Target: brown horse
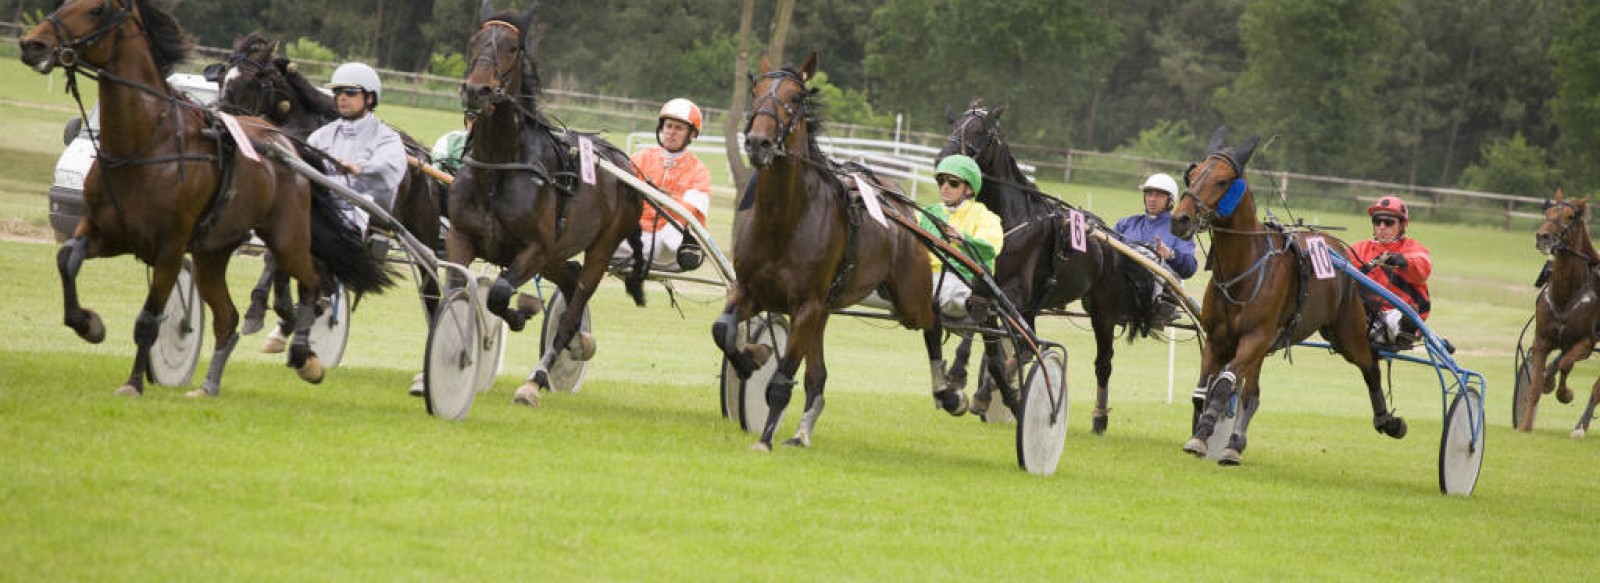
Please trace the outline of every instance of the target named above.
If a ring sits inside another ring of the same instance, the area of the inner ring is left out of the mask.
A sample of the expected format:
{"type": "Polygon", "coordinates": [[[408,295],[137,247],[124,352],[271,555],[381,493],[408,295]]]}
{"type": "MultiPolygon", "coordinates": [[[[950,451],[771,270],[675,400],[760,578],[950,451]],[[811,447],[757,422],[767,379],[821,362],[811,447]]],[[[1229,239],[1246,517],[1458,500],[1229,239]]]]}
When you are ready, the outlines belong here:
{"type": "MultiPolygon", "coordinates": [[[[1193,436],[1183,450],[1203,458],[1207,453],[1207,442],[1237,391],[1239,410],[1234,429],[1219,460],[1223,465],[1237,465],[1247,445],[1247,429],[1259,403],[1259,378],[1262,362],[1270,352],[1293,345],[1318,331],[1346,360],[1361,370],[1371,401],[1375,429],[1397,440],[1406,434],[1406,423],[1387,409],[1376,351],[1367,339],[1366,311],[1355,281],[1341,271],[1326,279],[1311,277],[1307,241],[1315,235],[1269,227],[1258,220],[1253,195],[1245,178],[1245,168],[1259,139],[1252,138],[1239,147],[1224,147],[1225,126],[1212,135],[1208,156],[1185,173],[1186,190],[1172,216],[1172,232],[1187,239],[1202,231],[1212,231],[1212,246],[1208,258],[1213,279],[1204,296],[1201,320],[1208,341],[1202,347],[1202,369],[1196,395],[1196,419],[1193,436]]],[[[1346,244],[1324,236],[1328,248],[1348,256],[1346,244]]]]}
{"type": "MultiPolygon", "coordinates": [[[[1569,373],[1576,363],[1589,357],[1595,345],[1597,328],[1600,324],[1600,304],[1597,300],[1597,281],[1600,277],[1600,256],[1590,240],[1584,219],[1587,198],[1567,199],[1559,189],[1544,211],[1544,219],[1536,234],[1536,247],[1543,253],[1552,256],[1550,278],[1536,301],[1535,339],[1528,359],[1532,384],[1527,392],[1524,416],[1518,420],[1518,430],[1528,432],[1533,430],[1536,408],[1542,394],[1554,390],[1560,403],[1571,403],[1574,394],[1567,383],[1569,373]],[[1548,359],[1551,351],[1559,351],[1554,368],[1549,366],[1548,359]],[[1559,372],[1559,384],[1554,377],[1559,372]]],[[[1571,435],[1579,439],[1586,434],[1600,398],[1600,379],[1596,380],[1587,405],[1571,435]]]]}
{"type": "MultiPolygon", "coordinates": [[[[743,379],[757,368],[758,350],[735,343],[736,324],[767,310],[792,315],[793,326],[783,355],[766,391],[769,414],[756,449],[770,452],[773,434],[791,397],[795,374],[804,363],[806,403],[797,433],[786,444],[808,446],[822,409],[827,372],[823,355],[823,335],[831,311],[855,304],[876,290],[891,302],[898,321],[907,328],[925,331],[937,399],[945,410],[957,415],[966,411],[966,398],[957,390],[944,390],[944,376],[940,353],[940,330],[932,298],[933,277],[927,249],[906,229],[867,218],[814,139],[821,128],[812,92],[806,85],[815,72],[817,58],[814,53],[797,69],[774,70],[765,56],[761,61],[761,74],[754,86],[744,137],[747,156],[758,169],[747,223],[734,236],[735,284],[729,289],[725,309],[713,326],[713,337],[743,379]]],[[[916,210],[910,206],[885,197],[882,211],[914,218],[916,210]]]]}
{"type": "MultiPolygon", "coordinates": [[[[234,250],[255,230],[300,284],[295,335],[288,359],[304,379],[319,383],[323,372],[306,339],[323,283],[312,257],[357,293],[377,291],[390,283],[386,272],[363,252],[358,233],[339,218],[339,209],[325,193],[314,196],[306,178],[269,163],[235,159],[236,144],[206,110],[184,100],[163,81],[188,48],[187,38],[174,19],[147,0],[68,0],[20,41],[23,62],[43,74],[63,66],[75,96],[78,72],[97,77],[102,128],[97,159],[85,182],[86,211],[73,236],[57,253],[65,301],[65,323],[90,343],[103,341],[105,329],[98,315],[79,306],[75,279],[84,259],[131,253],[152,268],[150,288],[133,330],[137,351],[132,372],[118,394],[141,395],[150,349],[157,336],[162,308],[171,292],[186,253],[193,255],[198,293],[213,311],[216,346],[206,380],[191,396],[218,395],[224,365],[237,341],[238,314],[228,293],[224,273],[234,250]]],[[[267,128],[263,120],[244,118],[241,125],[251,142],[292,149],[292,144],[267,128]]]]}
{"type": "MultiPolygon", "coordinates": [[[[237,38],[227,64],[208,67],[208,77],[213,68],[220,69],[221,92],[217,104],[219,109],[233,114],[264,117],[297,141],[305,141],[313,131],[339,118],[334,99],[318,90],[289,59],[277,56],[279,43],[256,32],[237,38]]],[[[406,230],[431,249],[439,249],[441,241],[441,195],[444,187],[426,174],[419,165],[412,165],[402,177],[391,213],[406,230]]],[[[242,333],[251,334],[261,329],[269,296],[268,285],[273,282],[273,258],[265,255],[266,268],[251,294],[251,302],[245,313],[242,333]]],[[[429,151],[409,134],[396,128],[408,155],[419,162],[429,161],[429,151]]],[[[421,282],[424,309],[429,316],[434,313],[439,295],[434,280],[425,277],[421,282]]],[[[280,301],[277,307],[280,314],[287,308],[287,279],[280,273],[275,286],[280,301]]]]}
{"type": "MultiPolygon", "coordinates": [[[[589,140],[596,155],[622,168],[631,168],[627,155],[599,138],[560,131],[539,112],[536,100],[539,88],[531,26],[536,8],[520,14],[495,11],[489,0],[482,4],[482,25],[469,41],[469,67],[462,89],[465,105],[478,116],[468,137],[470,146],[448,196],[452,226],[446,242],[448,260],[463,265],[480,258],[505,268],[488,292],[487,309],[504,320],[513,331],[521,331],[534,308],[521,300],[516,310],[508,307],[516,288],[538,274],[556,285],[569,304],[550,345],[570,351],[577,360],[586,360],[594,354],[594,339],[578,330],[585,307],[606,272],[608,261],[620,242],[627,238],[635,250],[640,246],[638,219],[642,209],[641,196],[614,176],[596,170],[593,185],[580,180],[579,141],[589,140]],[[582,265],[566,260],[580,252],[585,256],[582,265]]],[[[537,405],[539,390],[549,388],[548,371],[560,350],[549,350],[516,394],[515,403],[537,405]]],[[[635,261],[635,277],[628,280],[628,291],[641,306],[643,258],[635,261]]]]}

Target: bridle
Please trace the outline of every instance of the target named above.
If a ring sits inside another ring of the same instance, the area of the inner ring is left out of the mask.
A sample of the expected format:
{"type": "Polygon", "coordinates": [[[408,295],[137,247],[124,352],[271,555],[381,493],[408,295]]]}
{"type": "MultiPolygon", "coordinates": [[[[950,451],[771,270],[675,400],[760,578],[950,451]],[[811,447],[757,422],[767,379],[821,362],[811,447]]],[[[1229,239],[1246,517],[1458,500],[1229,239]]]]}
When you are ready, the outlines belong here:
{"type": "Polygon", "coordinates": [[[1247,186],[1240,166],[1226,151],[1212,152],[1201,164],[1191,164],[1184,173],[1185,189],[1178,201],[1180,205],[1183,200],[1192,198],[1196,207],[1197,233],[1211,229],[1216,220],[1230,218],[1241,201],[1247,186]],[[1212,160],[1218,160],[1228,164],[1236,176],[1225,193],[1214,206],[1205,202],[1195,191],[1194,184],[1209,184],[1211,174],[1219,165],[1212,160]],[[1191,176],[1198,167],[1203,170],[1198,177],[1191,179],[1191,176]]]}
{"type": "MultiPolygon", "coordinates": [[[[771,117],[779,127],[779,132],[775,141],[780,155],[787,154],[786,142],[808,107],[807,98],[808,92],[803,81],[796,72],[780,69],[761,74],[760,79],[771,79],[776,81],[768,85],[765,93],[752,99],[750,112],[747,117],[743,133],[748,135],[756,118],[762,116],[771,117]],[[777,91],[784,81],[792,82],[800,87],[798,104],[792,103],[778,96],[777,91]],[[780,117],[779,106],[787,119],[780,117]],[[775,108],[767,104],[776,104],[775,108]]],[[[751,87],[754,96],[755,87],[751,87]]]]}
{"type": "Polygon", "coordinates": [[[957,153],[969,156],[976,160],[989,151],[1000,138],[997,125],[986,124],[986,117],[989,113],[988,108],[974,108],[966,111],[948,139],[948,143],[957,147],[957,153]],[[967,141],[968,127],[975,120],[981,120],[982,134],[985,139],[981,147],[977,147],[967,141]]]}
{"type": "Polygon", "coordinates": [[[1586,261],[1592,266],[1600,264],[1600,259],[1588,255],[1567,243],[1573,228],[1581,224],[1584,211],[1584,207],[1569,201],[1551,201],[1547,200],[1544,208],[1546,215],[1544,222],[1549,223],[1559,221],[1560,230],[1554,235],[1554,242],[1551,246],[1550,250],[1552,254],[1564,251],[1586,261]],[[1572,218],[1560,221],[1561,217],[1552,218],[1547,215],[1552,209],[1558,210],[1563,208],[1573,210],[1572,218]]]}
{"type": "MultiPolygon", "coordinates": [[[[511,23],[501,20],[488,20],[481,25],[479,33],[488,33],[489,46],[487,51],[476,51],[468,65],[468,71],[475,69],[480,62],[486,62],[493,71],[496,85],[491,96],[491,103],[497,104],[509,101],[517,105],[518,109],[523,109],[522,103],[512,94],[513,81],[520,83],[519,75],[523,56],[522,30],[511,23]],[[509,59],[512,65],[502,70],[498,57],[501,35],[494,34],[492,26],[510,29],[516,36],[513,52],[517,58],[509,59]]],[[[461,92],[465,94],[467,86],[464,81],[461,86],[461,92]]],[[[481,111],[468,110],[470,114],[481,115],[481,111]]],[[[480,43],[475,40],[473,44],[475,50],[480,43]]]]}
{"type": "Polygon", "coordinates": [[[228,63],[230,70],[235,69],[248,72],[252,75],[247,79],[242,77],[233,79],[224,78],[222,90],[224,98],[218,108],[230,113],[267,116],[276,124],[280,125],[292,104],[291,95],[287,87],[287,81],[281,82],[275,66],[257,61],[242,52],[235,52],[230,57],[228,63]],[[254,84],[256,88],[254,102],[250,107],[230,102],[228,98],[234,93],[229,89],[234,85],[233,81],[246,81],[254,84]],[[280,102],[287,106],[274,106],[280,102]],[[276,97],[283,95],[281,100],[276,97]]]}
{"type": "MultiPolygon", "coordinates": [[[[59,9],[45,18],[51,25],[57,41],[57,46],[54,51],[57,64],[70,71],[84,65],[79,62],[77,57],[84,49],[103,40],[107,35],[118,30],[131,16],[131,12],[111,0],[103,0],[102,12],[99,16],[101,25],[80,38],[74,38],[70,29],[58,18],[59,9]]],[[[139,23],[137,17],[133,17],[136,23],[142,28],[143,24],[139,23]]]]}

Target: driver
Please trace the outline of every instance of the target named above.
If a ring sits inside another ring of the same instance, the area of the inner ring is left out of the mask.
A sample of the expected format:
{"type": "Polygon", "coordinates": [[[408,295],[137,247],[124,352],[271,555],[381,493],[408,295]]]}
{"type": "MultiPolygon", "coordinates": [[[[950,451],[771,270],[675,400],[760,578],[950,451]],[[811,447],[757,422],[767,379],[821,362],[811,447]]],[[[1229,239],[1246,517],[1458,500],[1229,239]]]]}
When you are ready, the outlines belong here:
{"type": "MultiPolygon", "coordinates": [[[[1430,251],[1419,242],[1406,236],[1409,219],[1409,208],[1403,200],[1395,196],[1383,196],[1367,209],[1373,229],[1373,238],[1350,245],[1351,258],[1361,272],[1399,297],[1425,321],[1429,316],[1431,305],[1427,280],[1432,271],[1430,251]]],[[[1389,302],[1373,293],[1362,293],[1368,306],[1377,310],[1371,339],[1381,344],[1406,344],[1404,335],[1415,334],[1417,327],[1389,302]]]]}
{"type": "MultiPolygon", "coordinates": [[[[941,232],[951,244],[992,273],[995,265],[995,258],[1002,252],[1004,233],[1001,220],[983,204],[973,200],[982,187],[982,176],[979,166],[971,157],[957,154],[946,157],[938,163],[934,177],[938,183],[941,203],[924,206],[926,212],[942,220],[944,229],[939,231],[926,216],[919,215],[919,222],[924,230],[941,232]]],[[[936,274],[935,304],[943,315],[956,319],[967,318],[976,321],[987,320],[987,299],[973,296],[971,288],[956,274],[941,273],[941,269],[953,269],[972,276],[965,267],[957,265],[948,265],[930,251],[932,266],[936,274]]]]}
{"type": "MultiPolygon", "coordinates": [[[[650,147],[635,154],[631,157],[635,172],[689,210],[700,225],[705,226],[710,202],[710,181],[708,168],[688,149],[701,130],[703,118],[700,108],[688,99],[678,98],[666,102],[659,111],[656,135],[659,147],[650,147]]],[[[642,246],[654,269],[691,270],[699,266],[703,258],[703,251],[697,242],[660,216],[653,205],[645,204],[640,219],[642,246]]],[[[632,250],[624,244],[618,248],[613,261],[626,261],[632,257],[632,250]]],[[[681,223],[685,218],[672,213],[672,219],[681,223]]]]}
{"type": "MultiPolygon", "coordinates": [[[[334,72],[326,87],[335,93],[335,101],[340,117],[312,133],[307,142],[324,151],[338,161],[336,167],[328,169],[333,178],[386,210],[393,208],[397,190],[407,168],[406,153],[400,135],[373,114],[380,101],[382,89],[378,73],[368,65],[353,62],[341,65],[334,72]]],[[[367,212],[352,208],[351,218],[366,232],[369,219],[367,212]]]]}

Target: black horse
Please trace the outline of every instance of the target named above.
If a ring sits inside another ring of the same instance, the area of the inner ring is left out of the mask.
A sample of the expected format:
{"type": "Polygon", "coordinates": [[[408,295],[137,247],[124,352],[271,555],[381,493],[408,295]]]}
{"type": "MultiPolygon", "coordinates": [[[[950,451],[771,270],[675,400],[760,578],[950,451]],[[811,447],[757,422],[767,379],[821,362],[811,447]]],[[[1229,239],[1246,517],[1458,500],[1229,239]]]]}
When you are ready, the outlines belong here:
{"type": "MultiPolygon", "coordinates": [[[[1093,414],[1093,432],[1103,435],[1108,425],[1108,388],[1118,324],[1125,324],[1127,338],[1147,337],[1159,325],[1154,294],[1155,278],[1143,267],[1088,233],[1093,231],[1113,233],[1100,218],[1084,210],[1086,231],[1081,251],[1072,246],[1069,220],[1070,206],[1037,190],[1014,158],[998,124],[1006,106],[987,109],[975,100],[961,116],[950,115],[951,132],[937,159],[958,153],[974,157],[983,173],[983,187],[975,199],[1000,217],[1006,232],[1001,254],[997,257],[995,279],[1032,328],[1040,311],[1061,308],[1079,299],[1089,316],[1096,340],[1096,404],[1093,414]]],[[[958,383],[964,382],[966,361],[970,354],[970,340],[965,340],[959,345],[950,375],[958,383]]],[[[989,388],[981,385],[975,394],[976,410],[987,407],[989,388]]],[[[999,382],[1005,404],[1015,404],[1016,389],[999,382]]],[[[994,360],[1006,358],[987,349],[984,357],[993,372],[994,360]]]]}
{"type": "MultiPolygon", "coordinates": [[[[333,98],[319,90],[298,71],[297,65],[285,57],[277,56],[280,43],[257,33],[251,33],[236,39],[228,64],[208,67],[207,76],[220,83],[221,89],[217,107],[231,113],[264,117],[300,144],[315,130],[337,119],[338,112],[333,98]]],[[[420,142],[396,128],[413,163],[398,186],[392,213],[405,229],[430,248],[441,248],[441,185],[422,171],[420,164],[428,162],[430,153],[420,142]]],[[[272,256],[267,253],[263,272],[251,295],[251,302],[245,313],[242,333],[249,334],[262,329],[271,284],[281,302],[286,302],[287,276],[275,272],[272,256]]],[[[432,279],[424,278],[421,284],[424,306],[431,320],[439,294],[432,279]]]]}

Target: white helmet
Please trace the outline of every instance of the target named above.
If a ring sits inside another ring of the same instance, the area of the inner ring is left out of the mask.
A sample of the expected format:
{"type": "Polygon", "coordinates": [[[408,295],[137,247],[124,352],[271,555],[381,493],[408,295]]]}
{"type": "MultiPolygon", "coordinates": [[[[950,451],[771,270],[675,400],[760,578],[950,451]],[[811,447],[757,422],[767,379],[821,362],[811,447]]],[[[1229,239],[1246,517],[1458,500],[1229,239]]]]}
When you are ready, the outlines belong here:
{"type": "Polygon", "coordinates": [[[333,73],[330,81],[325,87],[331,90],[335,90],[346,87],[358,87],[373,94],[374,98],[374,108],[381,97],[382,89],[381,79],[376,71],[368,65],[357,62],[351,62],[339,66],[333,73]]]}
{"type": "Polygon", "coordinates": [[[1149,176],[1140,187],[1141,192],[1148,190],[1155,190],[1167,193],[1169,197],[1175,199],[1177,195],[1177,184],[1174,178],[1167,174],[1163,173],[1157,173],[1149,176]]]}

